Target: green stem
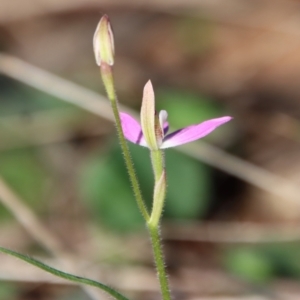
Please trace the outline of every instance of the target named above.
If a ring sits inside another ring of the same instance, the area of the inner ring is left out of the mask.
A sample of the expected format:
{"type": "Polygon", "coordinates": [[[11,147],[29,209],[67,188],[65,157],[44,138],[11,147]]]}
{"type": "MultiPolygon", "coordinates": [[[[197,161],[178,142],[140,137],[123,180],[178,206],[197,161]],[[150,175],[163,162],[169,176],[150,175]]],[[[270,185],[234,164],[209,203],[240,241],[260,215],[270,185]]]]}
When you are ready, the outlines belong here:
{"type": "Polygon", "coordinates": [[[155,226],[159,226],[159,222],[161,217],[165,199],[166,191],[166,176],[164,160],[164,151],[160,150],[154,150],[150,151],[152,164],[155,180],[154,192],[152,209],[150,218],[147,225],[155,226]]]}
{"type": "Polygon", "coordinates": [[[149,226],[158,227],[161,217],[165,200],[166,192],[166,175],[164,171],[161,175],[161,177],[155,184],[153,196],[153,203],[151,215],[149,221],[148,219],[148,224],[149,226]]]}
{"type": "Polygon", "coordinates": [[[129,175],[136,201],[139,208],[145,220],[148,221],[149,219],[149,214],[146,206],[142,196],[139,184],[134,168],[133,162],[130,153],[129,148],[123,133],[118,107],[117,95],[116,95],[114,87],[114,81],[111,66],[103,63],[101,66],[101,71],[102,79],[104,83],[108,97],[111,103],[113,112],[115,119],[117,132],[119,139],[125,162],[129,175]]]}
{"type": "Polygon", "coordinates": [[[164,258],[162,250],[160,234],[159,233],[159,227],[157,226],[152,226],[148,224],[149,231],[151,238],[152,246],[154,257],[156,268],[158,275],[158,279],[159,279],[162,297],[163,300],[171,300],[171,298],[168,280],[164,262],[164,258]]]}
{"type": "Polygon", "coordinates": [[[96,287],[101,289],[105,291],[118,300],[130,300],[112,288],[99,282],[83,277],[76,276],[68,273],[63,272],[59,270],[53,268],[35,259],[17,252],[11,250],[6,248],[0,247],[0,252],[2,252],[11,255],[20,259],[43,270],[61,278],[82,284],[84,284],[96,287]]]}
{"type": "Polygon", "coordinates": [[[171,300],[170,291],[166,272],[164,263],[164,259],[161,245],[161,241],[159,233],[159,222],[161,214],[163,202],[165,197],[165,177],[162,177],[164,169],[164,158],[163,151],[160,150],[152,151],[151,154],[152,163],[155,176],[155,185],[158,189],[157,195],[154,195],[155,200],[161,204],[157,206],[157,209],[154,209],[152,213],[151,220],[147,208],[141,194],[140,188],[138,182],[134,169],[128,146],[123,133],[120,117],[118,109],[117,98],[114,88],[114,82],[111,67],[104,63],[101,66],[101,74],[108,97],[110,99],[116,123],[117,132],[118,134],[125,161],[133,188],[136,200],[139,208],[143,216],[147,223],[151,239],[155,263],[158,274],[163,300],[171,300]],[[161,188],[158,187],[161,182],[161,188]],[[153,214],[154,211],[158,212],[153,214]]]}
{"type": "Polygon", "coordinates": [[[164,155],[163,151],[159,149],[160,150],[154,150],[150,151],[151,157],[152,167],[154,172],[155,182],[156,184],[158,180],[159,180],[164,169],[164,155]]]}
{"type": "Polygon", "coordinates": [[[148,226],[151,238],[152,245],[154,256],[155,263],[161,290],[163,300],[170,300],[171,298],[169,286],[166,272],[163,253],[161,244],[161,240],[159,232],[159,222],[161,218],[166,192],[166,179],[164,157],[164,152],[161,150],[151,150],[151,160],[154,173],[155,181],[153,204],[151,216],[148,222],[148,226]]]}

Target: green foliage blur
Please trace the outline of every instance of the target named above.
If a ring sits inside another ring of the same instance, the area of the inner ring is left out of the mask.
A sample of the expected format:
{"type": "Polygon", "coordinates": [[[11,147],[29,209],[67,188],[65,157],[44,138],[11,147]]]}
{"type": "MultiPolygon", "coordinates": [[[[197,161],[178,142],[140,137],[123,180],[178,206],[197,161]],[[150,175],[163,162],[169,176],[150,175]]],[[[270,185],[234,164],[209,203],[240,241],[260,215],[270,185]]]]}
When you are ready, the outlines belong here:
{"type": "Polygon", "coordinates": [[[253,284],[265,284],[269,283],[274,279],[278,277],[293,278],[300,278],[300,263],[298,258],[299,254],[299,243],[276,244],[259,245],[251,245],[236,247],[230,247],[224,252],[223,259],[224,266],[233,274],[253,284]]]}

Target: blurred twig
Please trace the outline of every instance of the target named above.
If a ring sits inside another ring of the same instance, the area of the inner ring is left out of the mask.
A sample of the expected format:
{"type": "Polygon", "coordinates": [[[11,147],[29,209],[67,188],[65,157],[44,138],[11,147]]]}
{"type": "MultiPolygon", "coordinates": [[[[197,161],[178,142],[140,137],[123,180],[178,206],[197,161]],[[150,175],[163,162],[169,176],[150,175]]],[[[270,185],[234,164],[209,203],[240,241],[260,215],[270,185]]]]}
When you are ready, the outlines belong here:
{"type": "Polygon", "coordinates": [[[44,227],[38,219],[30,208],[26,206],[24,201],[20,200],[16,194],[12,190],[5,182],[0,176],[0,198],[2,203],[14,216],[18,221],[30,234],[35,240],[46,248],[52,255],[57,256],[62,256],[64,252],[64,247],[51,232],[44,227]]]}
{"type": "MultiPolygon", "coordinates": [[[[34,213],[11,189],[0,176],[0,200],[5,207],[11,212],[16,219],[28,232],[40,245],[44,247],[55,257],[59,260],[61,264],[66,265],[73,272],[79,271],[78,265],[80,260],[69,253],[66,252],[64,245],[60,241],[51,231],[47,229],[37,217],[34,213]]],[[[81,287],[95,300],[99,299],[103,293],[93,288],[85,286],[81,287]]]]}
{"type": "MultiPolygon", "coordinates": [[[[82,115],[72,109],[67,109],[55,109],[31,113],[29,120],[27,118],[23,118],[19,114],[7,117],[0,117],[0,141],[1,139],[0,147],[0,151],[27,147],[48,145],[50,144],[67,142],[74,138],[74,128],[70,129],[68,125],[71,122],[82,125],[85,120],[82,115]]],[[[110,129],[105,126],[98,126],[84,132],[80,132],[81,136],[89,138],[101,136],[108,133],[110,129]]]]}
{"type": "MultiPolygon", "coordinates": [[[[27,0],[26,5],[23,4],[22,0],[11,0],[10,2],[2,1],[0,5],[0,21],[11,21],[54,13],[59,13],[79,9],[83,7],[88,8],[115,8],[126,5],[129,9],[131,7],[149,9],[163,10],[168,9],[168,11],[175,11],[183,8],[195,10],[211,10],[215,8],[219,10],[223,3],[228,8],[236,7],[240,0],[219,0],[215,1],[201,0],[166,0],[162,1],[158,0],[147,1],[133,0],[124,0],[121,2],[118,0],[66,0],[62,1],[48,0],[40,0],[41,5],[37,5],[36,0],[27,0]],[[16,10],[15,7],[22,7],[23,9],[16,10]]],[[[264,0],[265,2],[269,0],[264,0]]]]}
{"type": "Polygon", "coordinates": [[[12,0],[8,1],[0,1],[0,23],[17,21],[30,18],[79,10],[83,8],[88,9],[101,11],[110,9],[123,8],[125,7],[130,8],[165,12],[170,14],[191,15],[201,16],[207,15],[212,21],[262,31],[269,31],[294,36],[300,36],[298,12],[299,7],[297,1],[287,0],[260,0],[259,2],[235,0],[217,0],[213,1],[209,0],[154,0],[150,1],[130,0],[66,0],[62,1],[56,0],[27,0],[25,6],[23,0],[12,0]],[[280,11],[283,12],[284,20],[279,19],[274,25],[269,19],[268,16],[280,11]],[[267,12],[266,16],[261,17],[260,13],[263,9],[267,12]]]}
{"type": "MultiPolygon", "coordinates": [[[[57,97],[65,101],[82,108],[105,119],[113,122],[113,117],[109,102],[102,96],[86,88],[43,70],[12,56],[0,54],[0,73],[47,93],[57,97]]],[[[255,186],[272,194],[294,202],[300,207],[300,203],[299,199],[300,189],[294,184],[274,174],[243,160],[226,153],[220,149],[201,141],[184,147],[176,148],[180,151],[239,178],[255,186]]],[[[120,110],[129,112],[137,117],[136,113],[123,105],[120,105],[120,110]]]]}
{"type": "MultiPolygon", "coordinates": [[[[245,284],[239,280],[224,272],[216,269],[211,269],[191,268],[187,267],[184,271],[184,275],[172,277],[171,281],[174,280],[174,292],[179,291],[177,292],[195,295],[203,294],[208,295],[213,295],[217,292],[224,295],[241,294],[245,291],[245,284]],[[207,286],[206,281],[213,277],[214,281],[214,285],[207,286]],[[187,280],[193,278],[192,283],[187,284],[185,280],[179,278],[183,276],[187,280]]],[[[119,289],[134,292],[144,292],[157,293],[159,292],[154,273],[149,268],[134,266],[124,266],[116,268],[106,266],[106,272],[113,275],[114,280],[119,289]]],[[[16,265],[16,261],[9,257],[1,266],[0,279],[30,283],[41,283],[60,284],[75,285],[71,282],[67,282],[59,278],[54,277],[31,266],[21,262],[20,264],[16,265]],[[21,263],[22,268],[19,267],[21,263]]],[[[57,260],[49,260],[46,262],[57,267],[57,260]]]]}
{"type": "Polygon", "coordinates": [[[300,200],[299,202],[300,189],[297,185],[275,174],[255,165],[241,159],[228,154],[217,148],[202,141],[188,145],[184,147],[183,152],[199,160],[201,160],[218,169],[220,169],[257,187],[281,198],[293,202],[300,210],[300,200]]]}
{"type": "Polygon", "coordinates": [[[300,242],[300,228],[299,224],[288,225],[280,224],[259,224],[251,222],[206,222],[204,223],[183,224],[169,223],[164,224],[163,229],[163,237],[167,240],[194,242],[228,243],[271,243],[294,242],[300,242]]]}
{"type": "MultiPolygon", "coordinates": [[[[270,300],[270,298],[265,296],[256,295],[246,296],[240,295],[242,296],[219,296],[213,297],[215,296],[200,297],[194,298],[190,298],[190,300],[270,300]]],[[[292,298],[290,299],[292,300],[292,298]]]]}
{"type": "MultiPolygon", "coordinates": [[[[206,268],[202,269],[196,266],[190,266],[180,270],[172,279],[174,288],[174,294],[181,295],[181,298],[195,300],[256,300],[279,299],[298,299],[299,294],[298,289],[294,290],[283,281],[276,281],[268,286],[277,293],[265,293],[265,295],[259,295],[257,290],[254,286],[253,289],[249,288],[249,284],[219,269],[213,268],[212,269],[206,268]],[[206,295],[201,297],[195,295],[206,295]]],[[[158,293],[158,287],[156,283],[155,274],[147,268],[132,266],[124,266],[121,268],[106,268],[107,272],[112,274],[119,289],[133,292],[144,293],[158,293]]],[[[18,268],[20,264],[16,265],[15,260],[9,257],[2,263],[1,268],[0,279],[3,280],[15,281],[27,283],[42,283],[70,285],[75,285],[71,282],[67,282],[59,278],[56,278],[38,269],[22,263],[22,268],[18,268]]],[[[48,260],[48,264],[56,266],[57,260],[48,260]]],[[[298,286],[298,284],[295,279],[295,285],[298,286]]]]}

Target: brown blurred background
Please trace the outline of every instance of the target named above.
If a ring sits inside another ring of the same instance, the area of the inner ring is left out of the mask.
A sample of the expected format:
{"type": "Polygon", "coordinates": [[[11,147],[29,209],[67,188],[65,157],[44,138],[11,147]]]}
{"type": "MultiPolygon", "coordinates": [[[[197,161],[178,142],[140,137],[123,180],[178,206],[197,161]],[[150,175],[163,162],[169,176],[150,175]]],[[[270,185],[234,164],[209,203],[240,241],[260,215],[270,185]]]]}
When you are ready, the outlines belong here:
{"type": "MultiPolygon", "coordinates": [[[[168,110],[170,124],[175,129],[207,119],[227,115],[234,116],[233,121],[201,141],[166,152],[169,188],[162,228],[168,269],[175,299],[199,300],[203,299],[300,299],[299,227],[300,223],[300,125],[300,2],[296,0],[163,0],[159,1],[115,0],[0,0],[0,245],[27,253],[62,269],[109,283],[134,299],[160,299],[147,234],[135,204],[115,135],[111,114],[92,51],[93,34],[100,17],[105,13],[109,15],[114,29],[116,55],[114,68],[117,92],[124,109],[139,110],[143,86],[148,79],[152,80],[156,94],[157,106],[168,110]]],[[[0,299],[27,300],[107,299],[94,290],[73,286],[12,258],[0,255],[0,299]]],[[[133,145],[131,149],[144,194],[151,207],[152,176],[148,152],[133,145]]]]}

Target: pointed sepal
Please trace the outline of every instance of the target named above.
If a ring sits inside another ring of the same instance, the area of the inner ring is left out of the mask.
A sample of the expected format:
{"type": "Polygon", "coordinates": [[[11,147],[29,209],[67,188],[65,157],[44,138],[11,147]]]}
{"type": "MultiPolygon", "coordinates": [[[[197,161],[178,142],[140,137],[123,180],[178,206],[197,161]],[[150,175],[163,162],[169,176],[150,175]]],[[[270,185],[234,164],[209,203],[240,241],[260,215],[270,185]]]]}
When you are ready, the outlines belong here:
{"type": "Polygon", "coordinates": [[[153,87],[151,81],[149,80],[146,84],[144,88],[143,95],[140,118],[141,120],[141,126],[146,143],[150,150],[158,150],[159,148],[156,135],[156,127],[157,121],[156,123],[155,108],[155,101],[153,87]]]}

